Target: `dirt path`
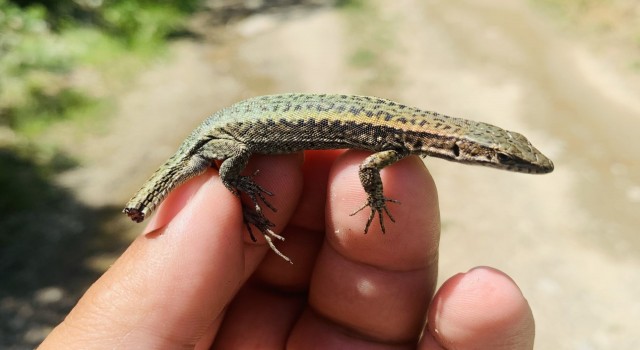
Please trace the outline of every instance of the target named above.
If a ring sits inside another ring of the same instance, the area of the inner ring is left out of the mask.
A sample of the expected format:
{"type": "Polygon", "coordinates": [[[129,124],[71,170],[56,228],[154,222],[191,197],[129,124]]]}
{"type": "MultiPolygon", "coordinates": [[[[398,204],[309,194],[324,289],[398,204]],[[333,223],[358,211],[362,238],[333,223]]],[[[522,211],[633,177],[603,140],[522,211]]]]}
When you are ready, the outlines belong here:
{"type": "Polygon", "coordinates": [[[638,270],[640,242],[637,235],[638,189],[640,169],[637,161],[640,144],[631,134],[640,129],[639,106],[632,91],[623,89],[624,81],[607,71],[593,55],[567,38],[558,37],[553,28],[520,3],[498,4],[487,1],[465,1],[464,6],[445,1],[430,2],[428,6],[406,1],[397,10],[403,18],[398,32],[412,34],[403,37],[407,59],[401,66],[413,68],[406,71],[407,98],[453,114],[486,120],[530,135],[556,162],[557,172],[545,177],[520,177],[478,169],[455,169],[448,164],[429,162],[440,190],[444,226],[441,258],[443,276],[483,264],[499,267],[513,276],[531,302],[537,322],[539,348],[638,348],[633,325],[640,323],[640,310],[636,298],[640,282],[638,270]],[[620,281],[627,281],[626,288],[618,288],[620,281]]]}
{"type": "Polygon", "coordinates": [[[87,167],[67,175],[62,181],[76,188],[81,199],[95,206],[121,205],[154,168],[172,153],[178,143],[205,115],[247,96],[285,91],[366,93],[371,90],[406,103],[457,116],[486,121],[526,134],[556,162],[557,171],[547,176],[525,176],[427,159],[440,191],[443,225],[441,278],[480,265],[490,265],[509,273],[519,284],[533,307],[537,325],[537,347],[541,349],[640,349],[636,334],[640,318],[640,258],[640,237],[637,232],[640,203],[640,141],[635,135],[640,128],[638,86],[630,85],[571,37],[561,35],[522,1],[498,4],[488,0],[466,0],[462,2],[403,0],[377,3],[378,9],[371,12],[373,26],[380,24],[391,41],[370,49],[377,61],[364,67],[351,64],[360,37],[350,15],[330,9],[312,11],[296,10],[284,14],[256,15],[226,29],[223,44],[182,42],[174,47],[174,59],[147,72],[120,102],[119,112],[108,135],[94,138],[81,153],[91,161],[87,167]],[[391,78],[371,84],[369,79],[382,69],[393,73],[391,78]]]}

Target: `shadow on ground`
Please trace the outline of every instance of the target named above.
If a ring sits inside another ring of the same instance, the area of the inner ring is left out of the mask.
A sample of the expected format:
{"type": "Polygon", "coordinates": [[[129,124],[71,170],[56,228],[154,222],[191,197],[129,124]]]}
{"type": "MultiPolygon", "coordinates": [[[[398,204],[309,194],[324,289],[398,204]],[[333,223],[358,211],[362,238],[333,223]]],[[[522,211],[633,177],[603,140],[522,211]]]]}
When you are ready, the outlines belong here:
{"type": "Polygon", "coordinates": [[[62,154],[54,154],[47,162],[38,161],[37,150],[28,148],[0,149],[0,281],[0,349],[23,349],[32,348],[38,344],[51,328],[61,321],[85,290],[103,272],[90,267],[89,260],[96,255],[121,252],[128,241],[117,233],[121,230],[113,224],[113,217],[119,213],[119,208],[90,208],[77,201],[69,190],[59,187],[54,181],[54,175],[75,165],[62,154]]]}

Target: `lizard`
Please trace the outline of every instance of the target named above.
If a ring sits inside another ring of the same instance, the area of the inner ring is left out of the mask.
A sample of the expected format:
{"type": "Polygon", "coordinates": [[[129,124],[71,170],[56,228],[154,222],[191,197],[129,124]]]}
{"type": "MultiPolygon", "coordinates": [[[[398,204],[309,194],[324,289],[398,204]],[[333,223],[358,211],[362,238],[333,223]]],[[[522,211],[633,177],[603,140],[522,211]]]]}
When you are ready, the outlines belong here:
{"type": "Polygon", "coordinates": [[[134,221],[141,222],[148,217],[170,192],[185,181],[204,172],[209,166],[217,167],[223,184],[238,197],[245,193],[253,207],[243,203],[243,219],[252,240],[256,241],[251,225],[259,230],[272,250],[287,261],[292,261],[279,251],[272,239],[285,240],[271,229],[276,226],[264,215],[260,201],[275,213],[276,209],[266,198],[274,195],[255,182],[254,175],[241,175],[252,154],[287,154],[305,150],[356,149],[372,151],[359,167],[359,179],[367,195],[367,201],[350,215],[354,215],[368,207],[371,211],[363,232],[367,233],[374,218],[378,216],[382,232],[386,232],[383,220],[385,214],[395,223],[386,203],[399,201],[384,196],[380,170],[410,155],[431,156],[466,164],[480,165],[517,172],[536,174],[550,173],[554,168],[552,161],[535,148],[523,135],[486,123],[451,117],[442,114],[408,106],[383,98],[353,95],[288,93],[255,97],[236,103],[213,114],[203,121],[185,140],[174,155],[167,160],[129,201],[123,211],[134,221]]]}

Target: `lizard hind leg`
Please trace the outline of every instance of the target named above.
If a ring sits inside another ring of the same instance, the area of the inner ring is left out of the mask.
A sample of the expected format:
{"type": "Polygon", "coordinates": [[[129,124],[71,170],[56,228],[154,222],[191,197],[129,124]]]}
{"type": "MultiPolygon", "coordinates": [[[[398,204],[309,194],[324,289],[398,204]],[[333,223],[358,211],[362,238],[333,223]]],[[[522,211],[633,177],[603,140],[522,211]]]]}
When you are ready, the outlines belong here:
{"type": "Polygon", "coordinates": [[[251,153],[243,144],[226,140],[217,142],[216,148],[212,149],[212,154],[216,151],[223,153],[227,155],[219,168],[221,180],[226,187],[234,194],[240,198],[243,193],[251,204],[242,204],[243,220],[251,238],[255,243],[256,239],[251,228],[252,225],[259,230],[263,235],[267,243],[274,252],[285,260],[291,263],[291,260],[279,251],[273,243],[273,239],[284,241],[284,237],[277,234],[271,228],[276,226],[264,215],[260,202],[264,203],[268,208],[275,212],[278,210],[267,200],[268,196],[274,195],[255,182],[254,178],[258,171],[249,176],[241,175],[249,160],[251,153]]]}
{"type": "Polygon", "coordinates": [[[273,196],[273,193],[268,191],[261,186],[255,182],[254,177],[258,174],[259,170],[256,170],[253,174],[249,176],[245,176],[241,175],[237,177],[236,183],[234,187],[238,192],[246,194],[254,205],[256,212],[262,215],[262,209],[258,201],[260,201],[266,205],[270,209],[274,212],[277,212],[277,209],[269,202],[265,196],[273,196]]]}
{"type": "Polygon", "coordinates": [[[252,176],[238,176],[235,185],[238,195],[245,194],[253,206],[243,204],[243,220],[253,242],[257,241],[250,226],[256,227],[262,234],[272,251],[289,263],[292,263],[291,259],[286,256],[277,249],[274,243],[273,238],[284,242],[285,238],[275,233],[271,228],[276,226],[265,216],[261,206],[260,201],[275,213],[277,210],[266,198],[266,196],[273,196],[273,193],[269,192],[255,182],[254,177],[257,173],[257,170],[252,176]]]}

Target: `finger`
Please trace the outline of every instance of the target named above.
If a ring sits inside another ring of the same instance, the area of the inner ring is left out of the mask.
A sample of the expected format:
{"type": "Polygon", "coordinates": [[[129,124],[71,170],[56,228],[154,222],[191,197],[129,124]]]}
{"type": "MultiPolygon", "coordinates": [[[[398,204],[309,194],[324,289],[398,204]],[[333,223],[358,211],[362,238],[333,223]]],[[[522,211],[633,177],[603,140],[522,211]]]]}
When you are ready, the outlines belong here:
{"type": "MultiPolygon", "coordinates": [[[[302,153],[264,156],[258,155],[253,157],[244,172],[248,174],[255,174],[254,180],[273,195],[266,198],[276,210],[272,211],[264,205],[262,209],[264,215],[274,224],[273,231],[286,238],[285,230],[290,219],[298,204],[303,185],[301,170],[304,158],[302,153]]],[[[254,254],[260,258],[252,259],[262,265],[265,258],[274,259],[280,264],[292,265],[269,249],[264,237],[257,229],[252,229],[256,242],[252,240],[246,229],[243,235],[246,245],[244,254],[254,254]]],[[[288,239],[283,241],[272,238],[275,247],[287,257],[291,258],[285,250],[288,239]]],[[[258,265],[253,265],[247,270],[253,274],[258,265]]]]}
{"type": "MultiPolygon", "coordinates": [[[[256,155],[252,157],[247,167],[242,173],[246,175],[254,174],[256,183],[271,192],[278,194],[267,198],[277,210],[273,212],[263,206],[263,213],[275,224],[274,231],[281,232],[290,218],[297,205],[297,202],[301,188],[301,180],[299,175],[302,158],[299,154],[277,156],[266,156],[256,155]]],[[[179,211],[184,210],[186,203],[191,200],[192,195],[187,186],[184,190],[180,189],[171,193],[158,212],[151,220],[144,232],[150,232],[155,229],[165,226],[179,211]]],[[[245,257],[245,263],[251,263],[245,266],[243,279],[248,278],[269,251],[267,243],[258,229],[253,229],[256,242],[252,240],[240,215],[243,232],[239,235],[245,242],[243,253],[245,257]]],[[[233,196],[231,202],[217,201],[215,207],[210,208],[189,206],[207,217],[211,211],[221,206],[238,205],[237,197],[233,196]]],[[[231,194],[228,190],[223,194],[227,195],[231,194]]],[[[269,254],[280,259],[276,254],[269,254]]],[[[215,198],[218,194],[212,194],[215,198]]]]}
{"type": "Polygon", "coordinates": [[[327,213],[327,238],[318,258],[309,293],[310,310],[301,320],[291,334],[290,344],[303,345],[312,339],[316,343],[320,339],[330,345],[346,334],[351,338],[367,341],[370,346],[376,343],[397,344],[415,344],[424,324],[428,304],[434,289],[437,272],[437,249],[439,233],[439,216],[436,190],[432,179],[422,163],[417,157],[410,157],[386,168],[382,173],[385,196],[399,200],[402,204],[390,208],[396,219],[395,223],[387,223],[387,233],[383,235],[378,224],[372,226],[368,234],[364,235],[364,227],[369,214],[349,216],[367,198],[359,181],[358,166],[368,154],[361,152],[347,152],[336,161],[330,179],[327,213]]]}
{"type": "MultiPolygon", "coordinates": [[[[244,244],[241,208],[238,200],[224,186],[212,170],[179,187],[163,204],[149,228],[154,230],[138,238],[102,277],[86,293],[62,324],[57,327],[43,344],[43,348],[82,348],[97,347],[115,343],[124,348],[172,348],[192,347],[208,332],[215,331],[211,326],[250,273],[251,266],[256,266],[268,248],[244,244]]],[[[279,157],[271,166],[285,172],[300,166],[294,157],[279,157]]],[[[283,209],[281,214],[275,214],[273,221],[280,224],[289,218],[279,217],[292,213],[293,203],[273,200],[283,209]]],[[[282,177],[277,169],[272,175],[265,174],[265,183],[276,182],[268,179],[282,177]]]]}
{"type": "Polygon", "coordinates": [[[306,304],[306,294],[315,258],[324,238],[324,213],[328,172],[338,152],[316,151],[318,152],[305,152],[305,160],[302,170],[304,181],[302,194],[296,210],[288,225],[282,233],[287,238],[277,246],[288,256],[292,258],[294,264],[290,264],[274,254],[269,254],[252,277],[250,283],[245,284],[230,306],[213,348],[219,349],[272,348],[284,348],[290,331],[306,304]],[[251,330],[251,337],[246,336],[247,330],[251,330]]]}
{"type": "Polygon", "coordinates": [[[327,194],[327,184],[330,170],[334,160],[343,152],[335,151],[306,151],[304,157],[304,163],[302,168],[303,182],[302,193],[295,211],[283,233],[287,240],[279,245],[286,254],[291,257],[294,262],[293,266],[284,267],[283,260],[274,255],[267,256],[256,272],[254,277],[258,280],[275,288],[288,291],[305,291],[308,287],[312,270],[315,264],[316,257],[324,239],[325,229],[325,206],[327,194]]]}
{"type": "Polygon", "coordinates": [[[457,275],[446,281],[436,294],[429,311],[428,324],[420,349],[433,349],[427,344],[435,342],[448,349],[532,349],[534,338],[534,322],[532,312],[526,300],[517,286],[508,276],[497,270],[486,267],[477,267],[466,273],[457,275]]]}

